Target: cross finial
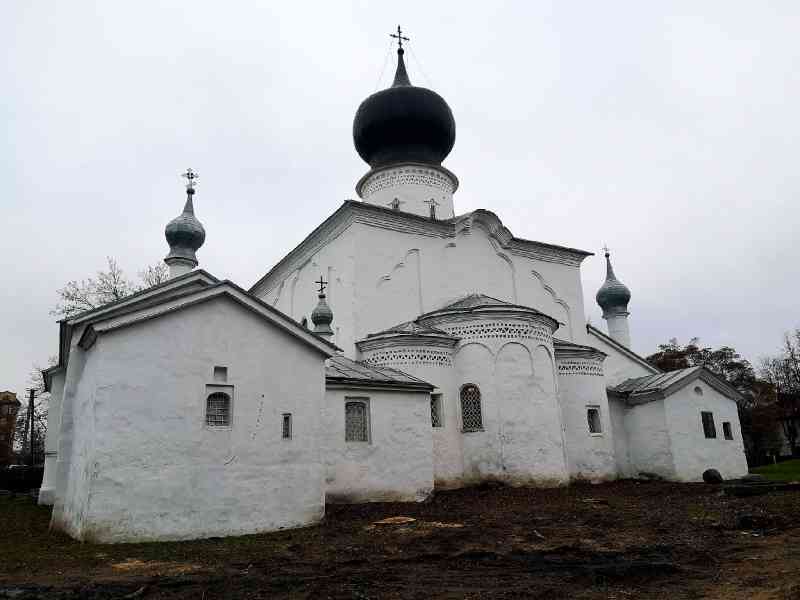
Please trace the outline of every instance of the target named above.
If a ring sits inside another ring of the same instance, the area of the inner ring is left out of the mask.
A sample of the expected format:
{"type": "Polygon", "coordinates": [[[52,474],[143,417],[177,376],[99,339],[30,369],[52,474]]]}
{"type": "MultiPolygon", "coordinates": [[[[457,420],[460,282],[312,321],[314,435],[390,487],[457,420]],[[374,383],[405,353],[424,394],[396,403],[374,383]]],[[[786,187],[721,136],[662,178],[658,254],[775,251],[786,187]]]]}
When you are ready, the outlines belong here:
{"type": "Polygon", "coordinates": [[[186,186],[188,190],[193,190],[195,185],[195,180],[199,178],[198,174],[189,167],[181,176],[188,180],[186,186]]]}
{"type": "Polygon", "coordinates": [[[398,25],[397,30],[397,34],[390,34],[390,37],[397,39],[399,45],[399,49],[403,50],[402,49],[403,45],[403,41],[410,41],[410,38],[402,36],[402,31],[400,25],[398,25]]]}
{"type": "Polygon", "coordinates": [[[318,290],[320,295],[324,294],[325,287],[327,286],[328,282],[324,281],[324,280],[321,274],[319,281],[314,282],[319,286],[319,290],[318,290]]]}

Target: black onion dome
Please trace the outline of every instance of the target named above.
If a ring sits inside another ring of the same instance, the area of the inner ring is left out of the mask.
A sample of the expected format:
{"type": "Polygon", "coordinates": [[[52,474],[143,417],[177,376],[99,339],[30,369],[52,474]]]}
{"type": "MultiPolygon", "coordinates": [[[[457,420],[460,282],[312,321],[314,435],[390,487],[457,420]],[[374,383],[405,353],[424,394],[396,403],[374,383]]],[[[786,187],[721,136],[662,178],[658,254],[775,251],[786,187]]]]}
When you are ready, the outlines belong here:
{"type": "Polygon", "coordinates": [[[187,198],[183,213],[168,223],[165,229],[165,236],[170,248],[170,252],[167,258],[184,258],[196,262],[195,251],[201,247],[205,240],[205,231],[203,226],[194,214],[192,197],[195,190],[189,188],[187,192],[187,198]]]}
{"type": "Polygon", "coordinates": [[[603,309],[604,315],[623,312],[627,312],[627,306],[631,298],[631,293],[628,287],[618,280],[615,275],[610,260],[609,253],[606,253],[607,269],[607,273],[606,280],[596,294],[596,300],[599,306],[603,309]]]}
{"type": "Polygon", "coordinates": [[[455,141],[455,122],[451,109],[441,96],[429,89],[413,86],[408,77],[403,58],[404,51],[401,47],[398,51],[398,64],[393,85],[370,96],[362,102],[357,111],[353,125],[354,144],[360,156],[373,168],[399,162],[419,162],[439,165],[451,151],[455,141]]]}

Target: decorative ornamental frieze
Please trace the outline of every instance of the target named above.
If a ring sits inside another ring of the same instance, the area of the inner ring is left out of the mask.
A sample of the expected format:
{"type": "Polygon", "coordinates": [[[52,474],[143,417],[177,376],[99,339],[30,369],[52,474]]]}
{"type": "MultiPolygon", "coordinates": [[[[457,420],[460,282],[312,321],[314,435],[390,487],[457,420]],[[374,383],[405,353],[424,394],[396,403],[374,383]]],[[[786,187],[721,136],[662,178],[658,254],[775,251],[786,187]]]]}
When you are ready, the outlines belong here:
{"type": "Polygon", "coordinates": [[[603,368],[601,363],[593,360],[578,359],[572,358],[557,360],[558,375],[570,376],[573,375],[604,376],[603,368]]]}
{"type": "Polygon", "coordinates": [[[548,345],[552,344],[552,338],[547,328],[528,323],[518,322],[488,321],[479,323],[459,324],[439,324],[438,327],[444,330],[449,334],[464,340],[477,339],[533,339],[548,345]]]}
{"type": "Polygon", "coordinates": [[[371,353],[363,361],[369,365],[394,367],[395,366],[431,366],[452,367],[452,359],[450,353],[446,351],[429,348],[397,348],[377,351],[371,353]]]}
{"type": "Polygon", "coordinates": [[[406,185],[418,185],[435,188],[449,194],[454,192],[453,183],[445,176],[437,171],[416,167],[403,167],[403,168],[387,170],[377,173],[366,182],[361,190],[362,197],[366,198],[378,191],[391,187],[406,185]]]}

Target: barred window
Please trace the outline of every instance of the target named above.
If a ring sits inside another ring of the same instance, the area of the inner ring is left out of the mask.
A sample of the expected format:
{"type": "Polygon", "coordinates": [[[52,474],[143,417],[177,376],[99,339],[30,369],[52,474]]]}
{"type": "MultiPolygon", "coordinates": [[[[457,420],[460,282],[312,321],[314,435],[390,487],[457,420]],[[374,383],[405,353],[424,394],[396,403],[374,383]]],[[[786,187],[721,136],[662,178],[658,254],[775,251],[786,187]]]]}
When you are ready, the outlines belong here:
{"type": "Polygon", "coordinates": [[[460,395],[462,418],[462,431],[466,432],[481,431],[483,428],[481,406],[481,395],[478,387],[473,384],[467,384],[462,387],[460,395]]]}
{"type": "Polygon", "coordinates": [[[432,394],[430,402],[431,404],[431,421],[432,427],[437,428],[442,428],[442,394],[432,394]]]}
{"type": "Polygon", "coordinates": [[[206,424],[210,427],[223,427],[231,425],[231,403],[230,398],[227,394],[220,392],[211,393],[207,398],[206,411],[206,424]]]}
{"type": "Polygon", "coordinates": [[[598,434],[602,433],[602,428],[600,416],[600,408],[597,406],[591,406],[587,408],[587,415],[589,434],[598,434]]]}
{"type": "Polygon", "coordinates": [[[352,442],[369,442],[368,403],[363,400],[356,400],[345,402],[345,441],[352,442]]]}
{"type": "Polygon", "coordinates": [[[733,440],[732,428],[730,422],[723,422],[722,427],[723,425],[723,429],[724,439],[729,440],[733,440]]]}
{"type": "Polygon", "coordinates": [[[706,438],[716,438],[716,431],[714,422],[713,413],[711,412],[702,411],[701,414],[702,423],[704,434],[706,438]]]}
{"type": "Polygon", "coordinates": [[[282,439],[292,439],[292,417],[291,413],[284,413],[282,416],[282,439]]]}

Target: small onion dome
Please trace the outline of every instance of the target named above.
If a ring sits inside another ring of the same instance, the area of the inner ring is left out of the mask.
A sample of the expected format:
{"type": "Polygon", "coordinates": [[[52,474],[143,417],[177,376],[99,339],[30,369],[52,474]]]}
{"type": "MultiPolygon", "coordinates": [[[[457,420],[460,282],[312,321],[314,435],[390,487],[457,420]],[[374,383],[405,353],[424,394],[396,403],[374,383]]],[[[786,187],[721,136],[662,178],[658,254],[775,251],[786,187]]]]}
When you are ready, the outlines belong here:
{"type": "Polygon", "coordinates": [[[596,300],[598,304],[603,310],[603,316],[605,317],[622,314],[627,314],[627,306],[631,298],[631,293],[628,287],[618,280],[615,275],[611,264],[609,252],[606,252],[607,272],[606,280],[596,294],[596,300]]]}
{"type": "Polygon", "coordinates": [[[317,305],[312,312],[311,319],[314,325],[314,333],[320,335],[328,336],[333,335],[334,332],[330,326],[333,320],[333,312],[327,303],[325,294],[322,293],[318,295],[319,301],[317,305]]]}
{"type": "Polygon", "coordinates": [[[168,223],[165,229],[165,236],[171,250],[165,260],[174,259],[183,259],[197,264],[195,252],[202,246],[205,240],[205,231],[203,226],[194,214],[192,195],[196,191],[190,187],[187,191],[187,199],[182,214],[168,223]]]}
{"type": "Polygon", "coordinates": [[[455,139],[455,121],[450,108],[443,98],[429,89],[413,86],[408,77],[403,58],[404,50],[399,47],[397,69],[392,86],[369,96],[358,108],[353,124],[353,136],[356,149],[360,156],[373,168],[400,162],[417,162],[440,165],[452,149],[455,139]]]}

